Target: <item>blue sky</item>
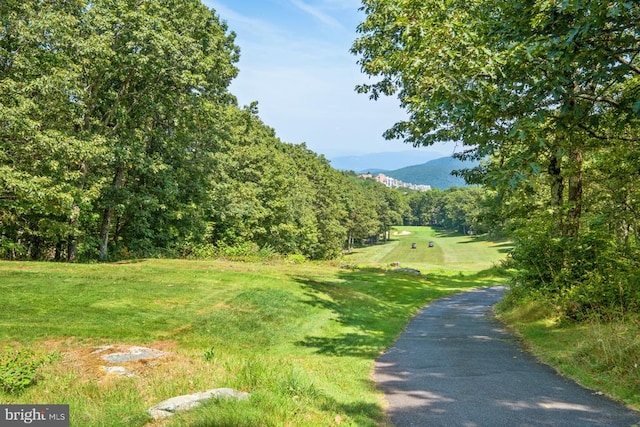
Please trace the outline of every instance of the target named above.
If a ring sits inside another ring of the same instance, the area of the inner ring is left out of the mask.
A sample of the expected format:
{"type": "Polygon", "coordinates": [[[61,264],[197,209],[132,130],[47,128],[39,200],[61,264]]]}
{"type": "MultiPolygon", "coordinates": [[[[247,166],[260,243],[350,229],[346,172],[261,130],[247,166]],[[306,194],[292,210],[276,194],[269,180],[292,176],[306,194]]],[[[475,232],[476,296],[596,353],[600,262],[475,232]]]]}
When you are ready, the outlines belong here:
{"type": "MultiPolygon", "coordinates": [[[[394,98],[371,101],[367,95],[357,94],[354,90],[355,85],[366,81],[367,77],[361,73],[355,56],[348,52],[357,35],[356,27],[365,17],[359,10],[361,0],[202,0],[208,7],[213,8],[237,35],[236,43],[240,46],[241,56],[239,64],[240,74],[230,88],[242,106],[254,101],[259,101],[260,118],[272,128],[283,141],[293,143],[306,143],[309,148],[330,158],[335,156],[394,151],[418,150],[401,142],[384,140],[382,133],[405,115],[394,98]]],[[[450,146],[438,145],[421,151],[436,151],[448,156],[453,152],[450,146]]]]}

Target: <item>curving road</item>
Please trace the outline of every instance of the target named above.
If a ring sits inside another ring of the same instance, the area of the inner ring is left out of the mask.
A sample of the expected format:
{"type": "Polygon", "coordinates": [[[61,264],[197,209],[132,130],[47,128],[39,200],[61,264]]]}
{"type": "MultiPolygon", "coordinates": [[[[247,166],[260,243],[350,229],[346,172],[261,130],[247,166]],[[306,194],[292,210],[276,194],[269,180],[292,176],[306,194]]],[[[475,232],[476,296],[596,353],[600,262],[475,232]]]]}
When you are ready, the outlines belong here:
{"type": "Polygon", "coordinates": [[[436,301],[423,309],[410,323],[395,345],[378,359],[375,366],[374,379],[387,398],[389,419],[398,427],[413,426],[462,426],[466,427],[531,426],[625,426],[640,425],[640,414],[582,387],[558,374],[548,366],[539,363],[519,347],[518,343],[491,314],[491,307],[502,298],[504,287],[494,287],[474,290],[436,301]]]}

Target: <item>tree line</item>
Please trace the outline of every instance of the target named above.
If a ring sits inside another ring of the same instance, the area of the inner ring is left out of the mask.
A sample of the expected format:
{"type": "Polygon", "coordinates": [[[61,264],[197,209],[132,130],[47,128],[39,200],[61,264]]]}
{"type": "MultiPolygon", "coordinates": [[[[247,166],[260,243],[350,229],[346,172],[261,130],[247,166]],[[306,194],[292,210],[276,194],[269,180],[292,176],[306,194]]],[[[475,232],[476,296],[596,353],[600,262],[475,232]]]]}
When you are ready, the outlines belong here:
{"type": "Polygon", "coordinates": [[[304,146],[284,143],[259,118],[256,104],[240,108],[228,85],[237,74],[239,50],[226,23],[198,0],[63,0],[7,0],[0,3],[0,257],[6,259],[109,260],[127,257],[172,256],[203,256],[221,251],[260,251],[298,255],[313,259],[337,258],[346,247],[385,234],[402,216],[403,205],[397,192],[331,168],[329,162],[304,146]]]}
{"type": "Polygon", "coordinates": [[[492,194],[483,187],[474,185],[463,187],[452,187],[445,190],[436,189],[421,193],[415,192],[407,195],[407,201],[409,205],[409,214],[404,219],[404,224],[414,226],[435,226],[469,235],[492,233],[499,237],[502,230],[499,225],[494,223],[491,218],[493,202],[492,194]]]}
{"type": "Polygon", "coordinates": [[[463,141],[467,149],[460,157],[489,160],[465,175],[470,181],[484,184],[495,192],[494,222],[511,231],[516,245],[509,262],[517,271],[512,294],[554,299],[562,315],[575,319],[629,312],[640,308],[640,61],[640,3],[633,1],[571,1],[551,0],[509,1],[363,0],[366,16],[352,49],[365,73],[375,80],[358,88],[374,99],[386,95],[396,95],[409,115],[386,132],[388,138],[400,138],[415,145],[429,145],[439,141],[463,141]]]}

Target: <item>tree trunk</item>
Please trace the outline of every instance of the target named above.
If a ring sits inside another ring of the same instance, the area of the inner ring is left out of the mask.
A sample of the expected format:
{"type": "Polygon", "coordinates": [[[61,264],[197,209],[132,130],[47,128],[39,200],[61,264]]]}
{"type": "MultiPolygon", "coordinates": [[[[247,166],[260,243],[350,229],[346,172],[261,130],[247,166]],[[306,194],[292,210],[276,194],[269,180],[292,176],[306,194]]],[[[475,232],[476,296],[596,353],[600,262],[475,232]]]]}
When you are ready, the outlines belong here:
{"type": "Polygon", "coordinates": [[[99,261],[106,261],[108,256],[108,246],[109,232],[111,224],[113,213],[113,208],[109,207],[104,210],[102,223],[100,235],[99,261]]]}
{"type": "Polygon", "coordinates": [[[563,222],[561,208],[563,203],[564,183],[562,175],[562,171],[560,163],[560,159],[558,154],[554,153],[549,161],[548,171],[550,178],[551,204],[554,209],[557,216],[558,227],[561,231],[563,228],[563,222]]]}
{"type": "MultiPolygon", "coordinates": [[[[69,221],[71,231],[68,237],[67,256],[67,262],[73,262],[77,258],[78,248],[78,237],[76,229],[80,215],[80,208],[77,203],[74,203],[69,221]]],[[[82,174],[82,178],[76,187],[82,192],[84,188],[84,180],[87,174],[87,164],[85,160],[83,160],[80,165],[79,169],[82,174]]]]}
{"type": "Polygon", "coordinates": [[[565,230],[565,236],[570,237],[576,237],[578,234],[580,226],[580,220],[582,212],[583,177],[582,169],[583,157],[580,148],[573,152],[574,170],[568,181],[568,196],[569,208],[567,214],[567,220],[565,230]]]}
{"type": "Polygon", "coordinates": [[[67,262],[73,262],[77,258],[78,248],[78,237],[75,228],[77,225],[80,213],[80,209],[78,205],[74,205],[72,209],[72,215],[71,213],[69,224],[72,230],[68,237],[67,254],[66,258],[67,262]]]}
{"type": "MultiPolygon", "coordinates": [[[[102,224],[100,232],[100,237],[99,260],[102,261],[106,261],[108,257],[108,252],[109,234],[115,210],[113,206],[113,200],[107,202],[109,206],[104,209],[103,214],[102,224]]],[[[124,166],[119,166],[116,171],[112,185],[113,190],[120,189],[124,180],[125,170],[124,166]]]]}
{"type": "Polygon", "coordinates": [[[55,261],[59,261],[62,259],[63,247],[63,242],[58,242],[56,243],[54,259],[55,261]]]}
{"type": "Polygon", "coordinates": [[[73,262],[76,260],[78,253],[78,242],[74,235],[73,237],[72,235],[73,239],[69,241],[67,248],[67,262],[73,262]]]}
{"type": "Polygon", "coordinates": [[[35,237],[31,240],[30,251],[30,255],[32,260],[35,261],[41,260],[42,254],[42,243],[40,238],[39,237],[35,237]]]}

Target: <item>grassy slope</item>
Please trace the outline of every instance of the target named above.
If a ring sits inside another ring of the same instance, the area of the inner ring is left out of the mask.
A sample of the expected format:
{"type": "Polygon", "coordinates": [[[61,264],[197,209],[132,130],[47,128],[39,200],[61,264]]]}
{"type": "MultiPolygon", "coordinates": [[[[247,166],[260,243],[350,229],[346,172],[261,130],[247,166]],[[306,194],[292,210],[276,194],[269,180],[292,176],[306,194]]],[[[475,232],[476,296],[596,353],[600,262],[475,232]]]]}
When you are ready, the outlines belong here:
{"type": "Polygon", "coordinates": [[[369,379],[374,359],[393,342],[411,316],[428,301],[471,287],[494,284],[498,279],[486,271],[503,255],[501,246],[464,237],[440,235],[428,228],[409,228],[411,234],[395,237],[391,243],[359,251],[345,260],[351,267],[341,268],[338,263],[282,264],[150,260],[121,264],[75,265],[44,263],[0,263],[0,292],[3,296],[3,308],[0,312],[0,348],[7,345],[28,347],[40,352],[54,351],[61,355],[60,359],[44,366],[38,383],[19,394],[0,393],[2,403],[70,403],[72,426],[143,426],[149,421],[145,409],[162,399],[217,387],[232,387],[252,393],[249,403],[219,402],[155,425],[195,426],[252,425],[385,425],[383,402],[369,379]],[[138,374],[134,378],[124,378],[105,375],[93,350],[106,343],[150,346],[171,352],[171,356],[151,363],[132,363],[125,366],[138,374]],[[427,277],[391,272],[386,265],[391,262],[423,270],[427,277]],[[435,242],[434,248],[427,248],[429,239],[435,242]],[[411,250],[411,242],[417,242],[418,249],[411,250]]]}

